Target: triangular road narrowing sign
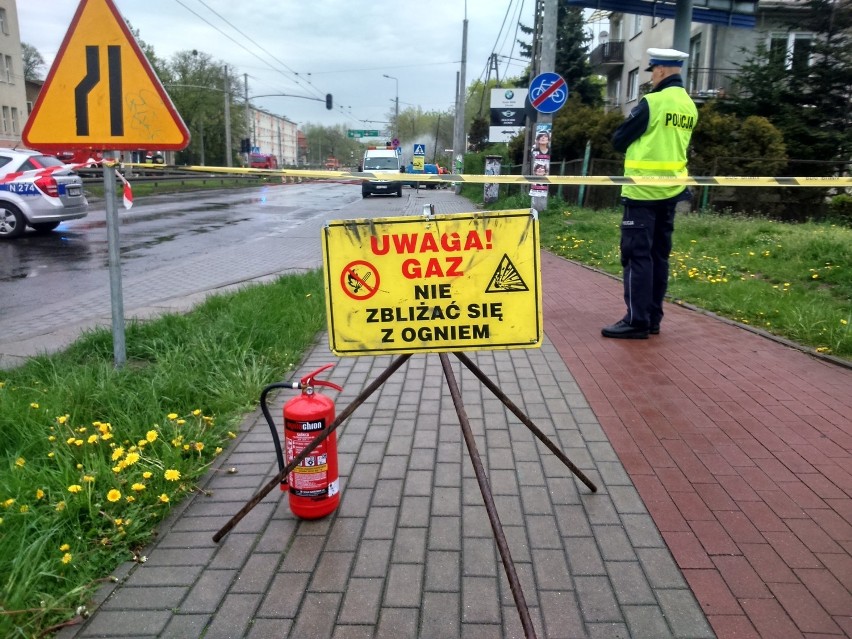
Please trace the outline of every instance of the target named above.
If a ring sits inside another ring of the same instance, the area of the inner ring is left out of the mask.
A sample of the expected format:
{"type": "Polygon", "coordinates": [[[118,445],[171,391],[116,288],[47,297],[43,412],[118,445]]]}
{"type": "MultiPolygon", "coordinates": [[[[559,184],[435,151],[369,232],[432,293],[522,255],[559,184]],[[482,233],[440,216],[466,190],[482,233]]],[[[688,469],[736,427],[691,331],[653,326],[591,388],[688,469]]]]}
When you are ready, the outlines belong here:
{"type": "Polygon", "coordinates": [[[181,150],[189,144],[189,132],[124,20],[118,12],[112,0],[81,0],[70,26],[22,133],[23,143],[32,148],[127,150],[143,149],[181,150]]]}

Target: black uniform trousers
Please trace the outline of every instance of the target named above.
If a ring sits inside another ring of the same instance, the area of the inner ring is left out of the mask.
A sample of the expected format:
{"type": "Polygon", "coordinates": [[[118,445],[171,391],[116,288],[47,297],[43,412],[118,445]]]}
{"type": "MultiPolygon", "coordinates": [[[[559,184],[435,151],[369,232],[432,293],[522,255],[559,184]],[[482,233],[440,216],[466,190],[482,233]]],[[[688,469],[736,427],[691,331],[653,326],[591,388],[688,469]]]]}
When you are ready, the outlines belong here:
{"type": "Polygon", "coordinates": [[[669,273],[669,258],[672,248],[672,236],[674,229],[675,210],[677,202],[690,197],[687,191],[675,197],[663,200],[635,200],[623,198],[624,210],[622,219],[620,249],[623,272],[624,299],[627,309],[623,321],[631,326],[642,329],[660,324],[663,316],[663,302],[667,288],[669,273]]]}

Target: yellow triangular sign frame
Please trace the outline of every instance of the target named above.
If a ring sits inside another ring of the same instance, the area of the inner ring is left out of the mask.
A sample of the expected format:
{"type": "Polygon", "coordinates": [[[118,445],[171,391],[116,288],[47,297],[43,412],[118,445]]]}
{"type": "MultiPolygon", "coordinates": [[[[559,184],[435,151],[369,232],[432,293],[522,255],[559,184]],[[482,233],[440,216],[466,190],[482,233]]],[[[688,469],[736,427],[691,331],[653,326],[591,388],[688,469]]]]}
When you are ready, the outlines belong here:
{"type": "Polygon", "coordinates": [[[112,0],[81,0],[74,17],[22,133],[22,139],[27,146],[41,150],[54,149],[127,150],[146,149],[181,150],[189,144],[189,132],[148,61],[112,0]]]}

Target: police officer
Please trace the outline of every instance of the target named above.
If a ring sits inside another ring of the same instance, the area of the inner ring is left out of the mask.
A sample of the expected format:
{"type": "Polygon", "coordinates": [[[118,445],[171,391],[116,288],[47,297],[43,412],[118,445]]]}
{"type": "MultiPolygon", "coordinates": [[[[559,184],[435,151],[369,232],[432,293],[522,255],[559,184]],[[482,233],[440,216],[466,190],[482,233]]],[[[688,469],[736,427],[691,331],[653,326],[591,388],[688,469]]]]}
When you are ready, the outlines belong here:
{"type": "MultiPolygon", "coordinates": [[[[647,339],[649,334],[659,334],[663,312],[662,304],[667,287],[676,202],[692,197],[685,186],[652,186],[624,185],[621,193],[624,206],[620,244],[626,314],[621,320],[602,329],[603,337],[627,339],[647,339]]],[[[653,88],[639,103],[614,133],[612,142],[615,149],[625,153],[624,176],[687,176],[687,149],[698,117],[696,107],[684,88],[680,70],[688,54],[672,49],[650,48],[648,52],[653,88]]]]}

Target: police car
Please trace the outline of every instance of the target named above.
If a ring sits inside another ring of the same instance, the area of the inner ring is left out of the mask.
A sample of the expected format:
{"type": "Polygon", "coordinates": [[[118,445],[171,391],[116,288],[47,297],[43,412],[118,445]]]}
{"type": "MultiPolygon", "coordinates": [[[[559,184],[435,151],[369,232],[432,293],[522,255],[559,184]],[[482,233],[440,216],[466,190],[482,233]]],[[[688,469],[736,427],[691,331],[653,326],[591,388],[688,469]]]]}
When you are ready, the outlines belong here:
{"type": "Polygon", "coordinates": [[[55,157],[29,150],[0,148],[0,240],[16,238],[24,233],[26,225],[38,232],[49,232],[56,228],[61,222],[85,217],[88,212],[88,203],[84,195],[82,179],[74,170],[55,157]]]}

